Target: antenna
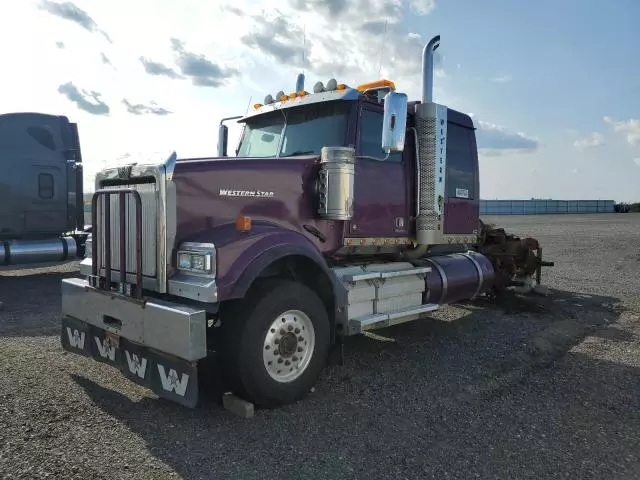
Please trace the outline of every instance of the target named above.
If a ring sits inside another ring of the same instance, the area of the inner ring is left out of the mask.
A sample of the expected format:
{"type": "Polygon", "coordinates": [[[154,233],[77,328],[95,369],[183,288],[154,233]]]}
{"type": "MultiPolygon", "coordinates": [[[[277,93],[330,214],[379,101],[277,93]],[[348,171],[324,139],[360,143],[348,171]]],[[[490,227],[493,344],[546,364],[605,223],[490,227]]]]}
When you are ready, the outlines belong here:
{"type": "Polygon", "coordinates": [[[383,58],[383,54],[386,37],[387,27],[388,23],[388,19],[385,19],[385,23],[382,41],[382,43],[380,51],[380,60],[378,77],[382,76],[381,75],[381,71],[383,58]]]}
{"type": "Polygon", "coordinates": [[[252,96],[250,96],[249,101],[247,105],[246,111],[245,112],[245,116],[248,112],[251,104],[252,96]]]}
{"type": "Polygon", "coordinates": [[[299,74],[297,78],[296,83],[295,91],[298,92],[304,90],[305,71],[304,66],[305,68],[305,61],[306,39],[306,24],[303,27],[303,36],[302,59],[302,73],[299,74]]]}
{"type": "Polygon", "coordinates": [[[304,76],[305,70],[305,61],[306,41],[306,24],[304,24],[303,27],[303,38],[302,57],[302,66],[303,70],[302,72],[304,76]]]}

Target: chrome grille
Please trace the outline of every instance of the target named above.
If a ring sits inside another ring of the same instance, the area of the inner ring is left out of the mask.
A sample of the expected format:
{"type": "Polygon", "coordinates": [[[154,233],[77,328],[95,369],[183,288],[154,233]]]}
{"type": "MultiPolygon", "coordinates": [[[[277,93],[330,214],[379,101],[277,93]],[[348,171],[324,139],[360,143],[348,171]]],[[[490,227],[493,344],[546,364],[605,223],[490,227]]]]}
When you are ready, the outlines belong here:
{"type": "MultiPolygon", "coordinates": [[[[147,277],[157,277],[157,264],[158,248],[157,244],[158,226],[157,222],[158,216],[158,191],[155,183],[148,183],[138,184],[133,183],[123,185],[102,187],[106,190],[113,189],[131,188],[137,190],[140,194],[142,205],[142,274],[147,277]]],[[[110,195],[110,235],[112,280],[118,278],[117,274],[120,270],[120,203],[119,195],[110,195]]],[[[125,199],[126,239],[126,272],[132,274],[136,274],[136,256],[135,235],[136,229],[135,202],[131,195],[127,195],[125,199]]],[[[98,230],[100,237],[99,248],[100,268],[103,269],[106,263],[104,246],[105,242],[104,209],[106,198],[104,194],[98,201],[98,219],[99,225],[98,230]]]]}

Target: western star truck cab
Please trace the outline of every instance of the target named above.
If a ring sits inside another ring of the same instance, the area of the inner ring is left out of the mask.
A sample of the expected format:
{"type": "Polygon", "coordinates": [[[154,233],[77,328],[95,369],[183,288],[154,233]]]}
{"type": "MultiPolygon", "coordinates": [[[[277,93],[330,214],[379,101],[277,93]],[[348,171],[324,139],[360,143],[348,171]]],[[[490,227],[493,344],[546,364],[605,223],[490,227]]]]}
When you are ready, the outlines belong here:
{"type": "Polygon", "coordinates": [[[81,269],[85,277],[62,280],[62,347],[114,366],[134,381],[148,387],[161,396],[192,407],[198,400],[199,365],[214,354],[231,391],[261,407],[274,407],[301,399],[311,390],[327,360],[330,348],[347,336],[420,318],[445,304],[496,292],[510,285],[540,281],[541,253],[536,240],[518,238],[482,224],[479,218],[478,159],[473,122],[469,116],[432,102],[432,54],[440,42],[435,36],[423,50],[423,101],[410,102],[389,80],[378,81],[352,88],[330,79],[326,86],[319,82],[307,93],[300,78],[295,93],[269,95],[240,120],[244,128],[235,157],[227,157],[227,127],[221,122],[217,158],[178,159],[175,153],[153,161],[104,170],[97,175],[92,205],[93,231],[81,269]]]}

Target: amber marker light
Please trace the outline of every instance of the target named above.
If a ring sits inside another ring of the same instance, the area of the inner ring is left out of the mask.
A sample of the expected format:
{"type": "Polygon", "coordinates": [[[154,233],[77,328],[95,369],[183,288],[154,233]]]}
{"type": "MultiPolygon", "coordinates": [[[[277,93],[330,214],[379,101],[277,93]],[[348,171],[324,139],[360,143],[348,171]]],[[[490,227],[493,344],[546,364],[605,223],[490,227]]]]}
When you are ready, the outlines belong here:
{"type": "Polygon", "coordinates": [[[252,226],[251,218],[247,216],[238,216],[236,219],[236,230],[243,232],[247,232],[251,230],[252,226]]]}
{"type": "Polygon", "coordinates": [[[358,91],[363,92],[371,89],[385,87],[395,89],[395,83],[389,80],[378,80],[376,81],[370,82],[363,84],[359,85],[357,88],[358,91]]]}

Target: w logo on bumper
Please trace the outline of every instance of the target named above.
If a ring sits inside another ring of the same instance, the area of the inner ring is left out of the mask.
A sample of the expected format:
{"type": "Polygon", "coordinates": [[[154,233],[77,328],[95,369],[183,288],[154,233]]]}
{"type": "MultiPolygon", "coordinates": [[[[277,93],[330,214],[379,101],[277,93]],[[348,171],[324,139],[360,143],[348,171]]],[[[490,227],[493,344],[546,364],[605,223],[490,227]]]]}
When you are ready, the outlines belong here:
{"type": "Polygon", "coordinates": [[[99,353],[103,358],[107,358],[111,361],[115,361],[115,354],[116,352],[115,347],[111,346],[110,340],[106,338],[102,340],[98,337],[94,337],[99,353]]]}
{"type": "Polygon", "coordinates": [[[132,374],[136,375],[144,380],[146,371],[147,363],[147,359],[143,357],[142,358],[135,354],[129,354],[131,353],[125,349],[125,353],[128,365],[129,370],[132,374]]]}
{"type": "Polygon", "coordinates": [[[169,373],[167,376],[165,369],[162,365],[158,364],[158,370],[163,390],[170,392],[175,391],[175,393],[181,396],[185,396],[186,391],[189,379],[189,374],[182,374],[179,379],[178,374],[174,369],[169,369],[169,373]]]}
{"type": "Polygon", "coordinates": [[[80,349],[84,349],[85,332],[80,332],[77,328],[72,331],[70,327],[66,327],[68,337],[70,346],[76,348],[80,349]]]}

